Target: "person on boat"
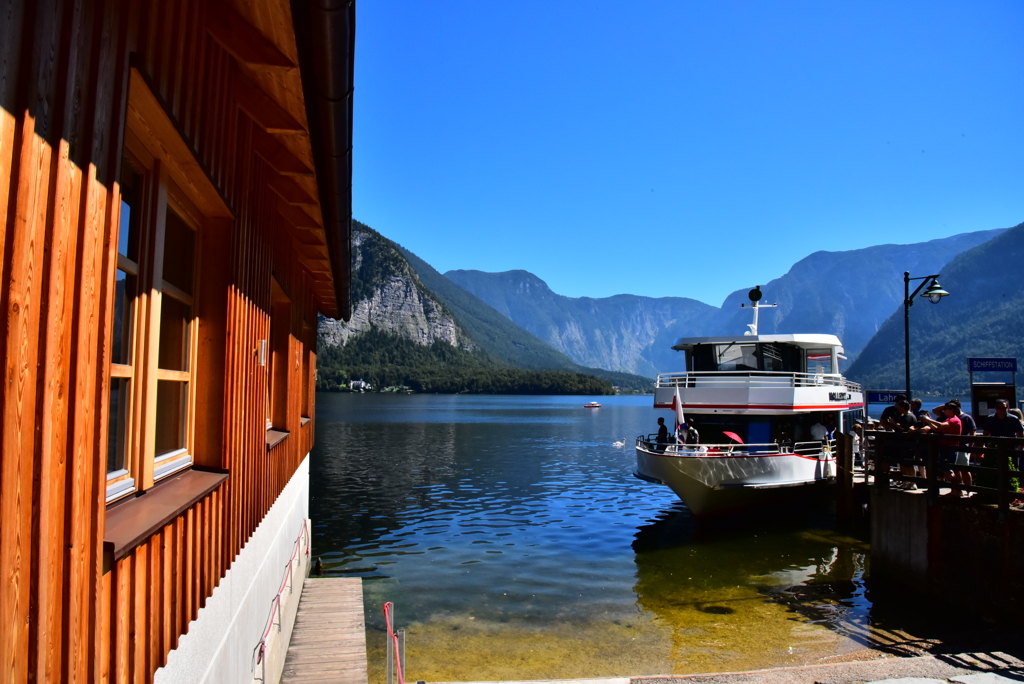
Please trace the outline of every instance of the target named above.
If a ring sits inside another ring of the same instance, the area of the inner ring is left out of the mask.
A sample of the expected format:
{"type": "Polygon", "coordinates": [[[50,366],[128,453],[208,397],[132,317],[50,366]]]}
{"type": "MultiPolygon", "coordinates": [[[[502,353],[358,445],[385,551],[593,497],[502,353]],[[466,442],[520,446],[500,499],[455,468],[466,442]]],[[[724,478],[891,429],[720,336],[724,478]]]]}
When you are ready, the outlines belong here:
{"type": "Polygon", "coordinates": [[[686,445],[698,445],[700,442],[700,437],[699,432],[695,426],[695,421],[693,417],[689,417],[687,420],[687,426],[685,432],[684,441],[686,445]]]}
{"type": "Polygon", "coordinates": [[[664,451],[666,446],[669,442],[669,432],[663,417],[659,417],[657,420],[659,427],[656,439],[656,443],[658,444],[658,451],[664,451]]]}
{"type": "Polygon", "coordinates": [[[907,401],[907,397],[902,394],[897,395],[893,404],[885,409],[883,411],[879,421],[883,429],[889,431],[897,431],[895,425],[895,421],[899,414],[897,405],[902,401],[907,401]]]}
{"type": "Polygon", "coordinates": [[[828,439],[829,435],[828,428],[822,423],[819,414],[815,423],[811,426],[810,431],[812,439],[818,441],[824,441],[828,439]]]}
{"type": "MultiPolygon", "coordinates": [[[[1024,424],[1015,416],[1009,414],[1008,403],[1005,399],[998,399],[995,404],[995,414],[983,420],[984,435],[995,437],[1013,437],[1020,438],[1024,437],[1024,424]]],[[[1019,472],[1023,460],[1019,455],[1014,457],[1015,464],[1019,472]]]]}
{"type": "MultiPolygon", "coordinates": [[[[921,432],[934,432],[940,434],[953,436],[962,434],[962,424],[956,412],[956,407],[949,403],[936,407],[935,411],[945,415],[945,420],[940,422],[927,417],[922,419],[924,425],[921,432]]],[[[959,440],[945,439],[939,442],[939,454],[941,462],[949,466],[957,464],[959,440]]],[[[945,495],[957,498],[962,496],[963,492],[956,484],[961,481],[958,473],[949,468],[943,477],[951,486],[951,492],[945,495]]]]}

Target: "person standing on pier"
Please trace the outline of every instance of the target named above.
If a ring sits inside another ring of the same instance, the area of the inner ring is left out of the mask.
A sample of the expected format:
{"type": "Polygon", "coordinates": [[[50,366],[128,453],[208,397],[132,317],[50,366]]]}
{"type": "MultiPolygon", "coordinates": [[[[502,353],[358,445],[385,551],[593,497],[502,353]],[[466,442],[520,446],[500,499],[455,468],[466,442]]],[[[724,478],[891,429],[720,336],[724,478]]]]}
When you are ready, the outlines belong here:
{"type": "Polygon", "coordinates": [[[902,401],[907,401],[907,397],[903,394],[899,394],[892,405],[885,408],[882,413],[879,422],[883,429],[889,431],[898,431],[896,424],[896,420],[899,416],[898,404],[902,401]]]}
{"type": "MultiPolygon", "coordinates": [[[[995,415],[983,420],[984,436],[1001,437],[1013,437],[1020,438],[1024,437],[1024,426],[1018,418],[1008,413],[1008,404],[1006,400],[998,399],[995,405],[995,415]]],[[[1016,467],[1020,471],[1023,459],[1019,455],[1014,457],[1016,467]]]]}
{"type": "MultiPolygon", "coordinates": [[[[891,421],[895,432],[906,434],[916,430],[918,421],[911,409],[911,404],[905,398],[896,402],[897,416],[891,421]]],[[[917,452],[913,446],[907,445],[900,449],[900,472],[905,477],[912,477],[916,476],[915,464],[917,452]]],[[[904,482],[900,488],[911,490],[917,489],[916,483],[911,482],[904,482]]]]}
{"type": "MultiPolygon", "coordinates": [[[[961,435],[970,436],[974,436],[978,430],[975,422],[973,416],[962,411],[962,406],[959,399],[953,398],[948,401],[948,405],[954,406],[956,416],[960,419],[962,427],[961,435]]],[[[972,465],[971,460],[971,452],[966,450],[958,452],[956,464],[965,466],[972,465]]],[[[960,479],[962,483],[968,486],[973,485],[973,474],[969,471],[962,471],[960,474],[960,479]]],[[[974,442],[964,442],[961,446],[966,447],[970,447],[974,446],[974,442]]]]}
{"type": "MultiPolygon", "coordinates": [[[[949,403],[935,408],[935,412],[945,414],[945,421],[940,422],[924,416],[921,422],[925,424],[921,432],[933,432],[945,435],[960,435],[962,431],[962,425],[956,413],[956,408],[949,403]]],[[[956,464],[958,454],[957,450],[958,440],[940,440],[939,447],[939,453],[941,462],[948,465],[956,464]]],[[[960,480],[960,475],[950,468],[942,477],[951,484],[952,491],[943,496],[961,497],[963,493],[957,484],[960,480]]]]}

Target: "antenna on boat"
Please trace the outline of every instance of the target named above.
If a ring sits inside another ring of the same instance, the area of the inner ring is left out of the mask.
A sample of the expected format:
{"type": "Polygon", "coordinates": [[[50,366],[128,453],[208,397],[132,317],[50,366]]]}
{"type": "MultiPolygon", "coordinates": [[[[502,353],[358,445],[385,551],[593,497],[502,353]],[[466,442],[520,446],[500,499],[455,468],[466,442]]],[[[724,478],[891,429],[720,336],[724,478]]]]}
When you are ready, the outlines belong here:
{"type": "MultiPolygon", "coordinates": [[[[749,330],[743,334],[746,336],[758,336],[758,314],[759,308],[770,308],[777,307],[778,303],[768,304],[761,304],[759,303],[763,295],[759,285],[747,293],[751,303],[751,308],[753,308],[753,324],[747,324],[749,330]]],[[[747,306],[743,302],[741,308],[747,306]]]]}

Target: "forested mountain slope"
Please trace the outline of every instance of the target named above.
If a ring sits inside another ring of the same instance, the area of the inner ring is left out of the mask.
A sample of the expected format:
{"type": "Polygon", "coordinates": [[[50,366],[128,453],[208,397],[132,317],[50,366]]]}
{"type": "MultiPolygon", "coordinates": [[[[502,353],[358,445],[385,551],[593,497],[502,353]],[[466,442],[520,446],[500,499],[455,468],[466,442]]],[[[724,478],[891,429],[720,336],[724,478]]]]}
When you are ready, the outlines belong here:
{"type": "MultiPolygon", "coordinates": [[[[919,296],[911,309],[910,322],[912,389],[917,392],[937,393],[942,396],[966,395],[969,386],[966,359],[970,357],[1016,357],[1024,360],[1024,310],[1020,303],[1020,273],[1024,258],[1024,222],[985,243],[963,252],[942,268],[940,284],[951,294],[934,305],[919,296]]],[[[872,388],[902,388],[904,384],[904,328],[901,281],[898,307],[889,316],[849,370],[852,379],[872,388]]],[[[929,271],[922,269],[919,275],[928,275],[929,271]]],[[[1017,377],[1018,387],[1024,378],[1017,377]]]]}
{"type": "Polygon", "coordinates": [[[318,388],[335,390],[353,379],[362,379],[377,387],[406,385],[421,391],[509,393],[562,393],[595,394],[611,392],[613,383],[632,389],[649,389],[649,379],[581,368],[566,357],[542,343],[470,295],[462,291],[417,259],[428,278],[438,282],[456,305],[450,308],[444,299],[428,288],[398,246],[363,224],[353,222],[353,316],[349,322],[322,320],[319,327],[318,388]],[[469,324],[464,326],[459,317],[465,317],[469,324]]]}

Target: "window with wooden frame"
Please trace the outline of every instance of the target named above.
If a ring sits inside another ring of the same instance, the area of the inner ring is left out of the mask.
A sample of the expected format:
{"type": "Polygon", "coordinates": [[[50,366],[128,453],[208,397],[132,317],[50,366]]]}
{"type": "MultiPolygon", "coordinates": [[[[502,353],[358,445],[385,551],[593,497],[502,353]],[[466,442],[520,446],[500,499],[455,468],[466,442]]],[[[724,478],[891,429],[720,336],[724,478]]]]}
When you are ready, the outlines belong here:
{"type": "Polygon", "coordinates": [[[131,395],[134,372],[133,334],[135,329],[136,296],[138,291],[139,263],[139,228],[141,207],[140,196],[142,177],[127,158],[122,164],[120,184],[121,194],[116,275],[109,403],[109,422],[107,480],[107,501],[117,498],[134,490],[135,482],[128,458],[130,451],[131,395]]]}
{"type": "Polygon", "coordinates": [[[300,411],[300,423],[304,425],[309,422],[311,415],[312,403],[310,393],[311,378],[310,375],[312,351],[310,347],[313,338],[311,328],[307,323],[303,322],[301,333],[301,388],[300,411]]]}
{"type": "Polygon", "coordinates": [[[289,348],[291,321],[291,303],[283,289],[276,279],[271,278],[271,309],[269,339],[269,356],[267,429],[283,433],[288,433],[288,389],[290,357],[289,348]]]}
{"type": "Polygon", "coordinates": [[[193,308],[196,291],[197,223],[187,217],[197,213],[156,160],[144,160],[127,150],[122,163],[122,197],[119,229],[111,377],[107,499],[113,500],[191,465],[192,459],[190,447],[196,319],[193,308]]]}
{"type": "Polygon", "coordinates": [[[209,215],[230,215],[206,176],[194,176],[201,168],[141,76],[132,69],[120,183],[120,214],[118,223],[111,364],[106,501],[111,502],[139,490],[145,490],[162,479],[193,464],[195,421],[200,237],[209,215]]]}

